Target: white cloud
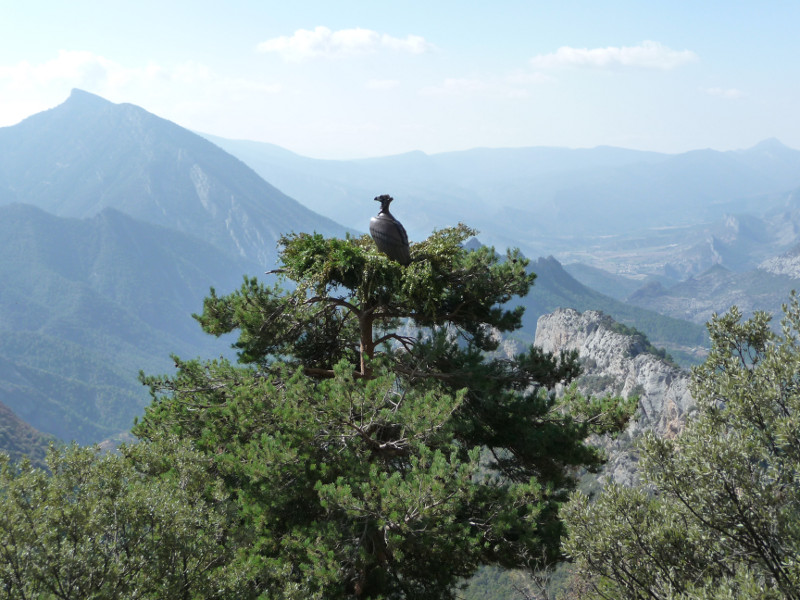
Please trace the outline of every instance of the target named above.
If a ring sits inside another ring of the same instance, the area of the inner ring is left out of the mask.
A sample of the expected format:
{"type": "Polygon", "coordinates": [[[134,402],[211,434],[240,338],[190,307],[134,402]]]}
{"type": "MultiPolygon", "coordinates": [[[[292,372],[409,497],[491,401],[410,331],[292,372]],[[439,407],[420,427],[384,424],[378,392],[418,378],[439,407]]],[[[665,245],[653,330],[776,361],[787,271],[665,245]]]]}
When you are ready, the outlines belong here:
{"type": "Polygon", "coordinates": [[[422,54],[432,49],[433,45],[426,41],[423,37],[414,35],[408,35],[405,39],[395,38],[383,33],[381,37],[381,45],[391,49],[408,52],[414,54],[422,54]]]}
{"type": "Polygon", "coordinates": [[[423,96],[479,96],[499,98],[522,98],[528,96],[528,91],[508,81],[502,80],[486,80],[474,78],[447,78],[440,84],[423,88],[418,93],[423,96]]]}
{"type": "Polygon", "coordinates": [[[740,98],[745,95],[742,91],[734,88],[729,89],[719,88],[713,87],[715,88],[706,88],[704,91],[707,95],[729,99],[735,99],[740,98]]]}
{"type": "Polygon", "coordinates": [[[468,78],[447,78],[440,85],[424,88],[421,93],[425,95],[439,95],[454,94],[458,95],[467,94],[472,94],[480,92],[485,92],[489,88],[488,84],[481,80],[468,78]]]}
{"type": "Polygon", "coordinates": [[[644,41],[639,46],[623,47],[612,47],[588,49],[584,48],[561,47],[554,53],[539,55],[532,58],[530,63],[537,68],[581,67],[596,68],[632,67],[669,70],[696,60],[698,56],[693,52],[688,50],[676,51],[654,41],[644,41]]]}
{"type": "Polygon", "coordinates": [[[394,37],[371,30],[359,28],[345,29],[335,31],[323,26],[318,26],[313,30],[299,29],[291,36],[280,36],[258,44],[257,49],[262,52],[280,54],[285,60],[298,61],[321,57],[334,57],[351,56],[375,51],[380,48],[384,48],[416,54],[423,53],[431,49],[432,45],[419,36],[409,35],[403,39],[394,37]]]}
{"type": "Polygon", "coordinates": [[[0,66],[0,79],[14,89],[26,89],[61,82],[68,82],[75,87],[93,87],[100,83],[122,84],[135,78],[157,78],[161,73],[161,69],[154,65],[137,69],[126,68],[111,60],[87,51],[70,51],[60,50],[57,58],[38,64],[31,64],[27,60],[11,66],[0,66]]]}
{"type": "Polygon", "coordinates": [[[69,51],[61,50],[56,58],[37,64],[23,61],[15,65],[0,65],[0,87],[9,90],[30,90],[54,87],[81,88],[99,93],[108,93],[128,87],[146,88],[155,85],[164,86],[169,84],[203,86],[224,86],[229,89],[257,91],[275,93],[282,90],[282,85],[216,75],[205,65],[191,61],[169,67],[151,63],[143,67],[129,67],[88,51],[69,51]]]}
{"type": "Polygon", "coordinates": [[[391,79],[372,79],[366,83],[365,88],[373,90],[390,90],[395,89],[401,85],[399,81],[391,79]]]}
{"type": "Polygon", "coordinates": [[[176,105],[186,105],[187,90],[191,104],[211,103],[224,92],[225,99],[259,97],[280,93],[284,89],[281,83],[226,76],[215,73],[205,65],[191,61],[167,67],[153,63],[131,67],[87,51],[61,50],[55,58],[38,63],[24,61],[10,65],[0,65],[0,126],[12,124],[34,113],[51,107],[64,100],[72,88],[79,88],[100,95],[113,102],[120,101],[137,103],[157,112],[171,113],[176,105]]]}

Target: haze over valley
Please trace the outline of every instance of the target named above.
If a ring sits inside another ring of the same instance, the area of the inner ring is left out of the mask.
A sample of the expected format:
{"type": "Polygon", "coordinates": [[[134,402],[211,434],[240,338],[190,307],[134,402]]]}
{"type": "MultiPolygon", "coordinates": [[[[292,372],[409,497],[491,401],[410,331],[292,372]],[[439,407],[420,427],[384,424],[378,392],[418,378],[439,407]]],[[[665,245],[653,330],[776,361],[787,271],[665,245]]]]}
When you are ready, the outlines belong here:
{"type": "Polygon", "coordinates": [[[673,155],[605,147],[575,150],[557,148],[480,149],[432,155],[420,152],[358,161],[316,160],[298,156],[269,144],[207,137],[254,168],[260,175],[308,207],[355,229],[369,219],[373,206],[359,200],[385,187],[403,201],[397,205],[412,238],[421,238],[456,219],[479,224],[482,240],[498,247],[516,246],[531,256],[552,254],[565,263],[579,262],[633,278],[652,276],[676,280],[696,275],[718,263],[737,271],[756,268],[762,261],[790,249],[795,244],[799,223],[800,153],[771,138],[747,150],[723,152],[705,150],[673,155]],[[341,206],[353,206],[344,213],[341,206]]]}

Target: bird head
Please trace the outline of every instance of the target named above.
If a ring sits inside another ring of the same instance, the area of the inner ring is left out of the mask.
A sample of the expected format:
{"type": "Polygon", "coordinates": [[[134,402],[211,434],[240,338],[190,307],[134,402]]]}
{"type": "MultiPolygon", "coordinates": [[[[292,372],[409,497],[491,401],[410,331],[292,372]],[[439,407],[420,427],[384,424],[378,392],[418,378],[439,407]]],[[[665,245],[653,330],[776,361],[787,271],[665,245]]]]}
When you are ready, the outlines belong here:
{"type": "Polygon", "coordinates": [[[389,205],[394,199],[389,195],[386,194],[375,197],[374,200],[380,202],[382,211],[388,211],[389,205]]]}

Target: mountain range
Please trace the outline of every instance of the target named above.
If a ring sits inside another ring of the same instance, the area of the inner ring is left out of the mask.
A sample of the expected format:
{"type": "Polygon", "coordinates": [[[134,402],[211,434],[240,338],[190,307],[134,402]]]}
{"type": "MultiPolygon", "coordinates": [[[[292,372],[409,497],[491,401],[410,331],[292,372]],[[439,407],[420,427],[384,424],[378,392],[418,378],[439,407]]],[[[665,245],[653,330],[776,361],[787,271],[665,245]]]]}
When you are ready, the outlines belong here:
{"type": "MultiPolygon", "coordinates": [[[[528,295],[518,301],[527,308],[520,341],[532,342],[537,318],[559,307],[603,310],[625,326],[639,329],[685,364],[701,359],[707,338],[699,314],[680,313],[672,306],[687,302],[679,285],[690,286],[712,265],[738,277],[796,245],[800,210],[793,195],[782,191],[799,185],[796,152],[771,141],[741,153],[710,153],[672,156],[610,148],[575,150],[539,148],[473,151],[430,156],[420,153],[358,161],[316,161],[270,145],[202,137],[130,104],[115,104],[76,89],[62,105],[0,130],[0,368],[0,447],[32,455],[51,439],[92,443],[123,435],[150,400],[138,380],[138,372],[159,373],[172,369],[171,355],[211,357],[230,353],[229,341],[204,335],[193,318],[211,286],[224,294],[240,285],[243,275],[259,275],[274,265],[280,234],[314,230],[333,237],[363,230],[378,208],[371,198],[385,192],[396,196],[396,215],[407,225],[413,241],[460,221],[480,226],[482,242],[520,246],[528,256],[548,256],[530,262],[538,280],[528,295]],[[686,212],[668,217],[675,227],[646,228],[674,212],[663,207],[635,208],[636,197],[658,188],[686,212]],[[760,201],[760,212],[716,215],[725,208],[749,209],[760,201]],[[736,177],[717,190],[708,177],[736,177]]],[[[792,262],[789,255],[745,285],[770,286],[776,281],[791,282],[792,276],[774,271],[792,262]]],[[[721,298],[709,293],[708,306],[718,306],[721,298]]],[[[773,285],[774,297],[786,291],[773,285]]]]}
{"type": "Polygon", "coordinates": [[[704,272],[667,288],[656,282],[646,285],[629,296],[628,302],[637,306],[646,307],[662,314],[699,323],[704,323],[710,320],[714,313],[722,312],[735,305],[749,318],[757,309],[781,316],[781,305],[787,302],[793,289],[800,287],[800,281],[787,275],[771,273],[760,268],[739,273],[733,272],[720,265],[716,265],[704,272]]]}
{"type": "Polygon", "coordinates": [[[239,284],[244,274],[258,274],[273,266],[280,234],[311,230],[330,235],[343,235],[347,229],[309,210],[271,186],[240,161],[198,135],[129,104],[116,104],[76,89],[63,104],[0,130],[0,341],[0,409],[21,419],[7,421],[7,439],[33,440],[29,426],[47,436],[84,443],[97,442],[128,430],[150,399],[138,379],[139,371],[162,373],[172,367],[171,352],[188,357],[228,352],[228,343],[204,336],[190,314],[199,311],[211,285],[226,293],[239,284]]]}
{"type": "Polygon", "coordinates": [[[392,212],[403,221],[413,240],[427,236],[431,229],[444,227],[456,220],[478,224],[482,241],[491,245],[519,247],[529,256],[553,255],[564,263],[581,262],[622,274],[642,276],[668,276],[675,282],[719,263],[736,270],[754,268],[761,260],[790,249],[800,224],[792,192],[800,187],[800,153],[771,138],[747,150],[722,152],[701,150],[675,155],[602,147],[588,149],[538,148],[480,149],[429,155],[419,152],[362,160],[341,161],[308,159],[269,144],[206,136],[221,147],[246,162],[269,181],[316,212],[343,220],[343,224],[355,228],[368,220],[375,208],[359,200],[390,192],[397,198],[392,212]],[[750,245],[749,253],[731,251],[739,242],[750,245]],[[730,223],[750,221],[750,229],[730,223]],[[770,235],[773,228],[780,229],[780,235],[770,235]]]}

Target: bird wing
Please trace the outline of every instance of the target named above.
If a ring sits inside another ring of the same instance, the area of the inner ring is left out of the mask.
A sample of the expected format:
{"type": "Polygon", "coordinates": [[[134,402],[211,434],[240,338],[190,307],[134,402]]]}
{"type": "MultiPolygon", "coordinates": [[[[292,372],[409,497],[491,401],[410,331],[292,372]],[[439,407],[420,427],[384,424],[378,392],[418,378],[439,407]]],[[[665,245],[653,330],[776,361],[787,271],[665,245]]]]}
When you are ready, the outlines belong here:
{"type": "Polygon", "coordinates": [[[402,224],[392,217],[381,214],[371,219],[370,224],[370,233],[380,251],[386,254],[391,258],[403,264],[410,262],[410,255],[407,234],[402,224]]]}
{"type": "Polygon", "coordinates": [[[383,243],[390,245],[408,245],[408,239],[407,234],[402,224],[392,218],[381,215],[382,216],[373,217],[370,222],[370,233],[379,245],[383,243]]]}

